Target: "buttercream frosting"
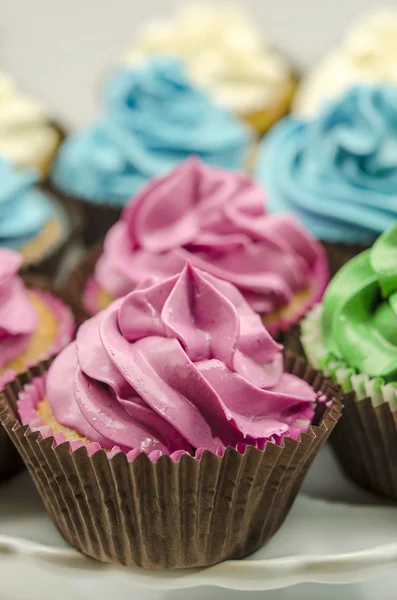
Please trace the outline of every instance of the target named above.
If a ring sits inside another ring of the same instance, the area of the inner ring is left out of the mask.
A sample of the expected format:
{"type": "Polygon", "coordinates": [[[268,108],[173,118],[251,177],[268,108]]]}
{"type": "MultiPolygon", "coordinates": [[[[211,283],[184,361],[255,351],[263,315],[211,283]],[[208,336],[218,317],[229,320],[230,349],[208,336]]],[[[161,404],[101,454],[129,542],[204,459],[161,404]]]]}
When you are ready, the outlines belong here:
{"type": "Polygon", "coordinates": [[[22,263],[22,257],[17,253],[8,249],[0,248],[0,370],[11,360],[22,353],[29,341],[37,326],[37,315],[33,307],[30,302],[23,282],[18,275],[18,271],[22,263]]]}
{"type": "Polygon", "coordinates": [[[290,80],[291,74],[287,61],[267,47],[263,40],[261,31],[242,9],[236,6],[200,3],[182,7],[175,17],[167,19],[159,19],[152,21],[143,29],[125,57],[127,63],[137,64],[149,56],[170,56],[184,61],[194,81],[212,94],[216,101],[226,108],[243,115],[251,113],[267,107],[276,101],[284,84],[290,80]]]}
{"type": "Polygon", "coordinates": [[[297,437],[301,431],[306,431],[313,417],[316,394],[306,382],[283,371],[282,347],[271,338],[261,321],[234,286],[187,265],[179,275],[147,287],[143,285],[83,324],[77,335],[77,339],[58,356],[50,368],[46,384],[46,394],[56,421],[106,448],[118,447],[125,451],[138,449],[148,454],[155,451],[166,454],[197,449],[206,449],[216,452],[219,447],[247,444],[262,448],[269,439],[279,444],[284,436],[297,437]]]}
{"type": "Polygon", "coordinates": [[[49,124],[42,107],[39,103],[22,94],[16,87],[14,83],[7,75],[0,73],[0,154],[10,160],[19,167],[26,167],[36,163],[52,152],[57,144],[59,136],[55,129],[49,124]]]}
{"type": "Polygon", "coordinates": [[[123,205],[149,178],[165,173],[193,153],[200,156],[205,162],[232,169],[242,168],[251,148],[253,139],[251,130],[230,114],[217,106],[200,91],[192,87],[181,65],[174,60],[151,60],[135,69],[121,69],[111,77],[106,93],[104,114],[94,125],[69,137],[61,147],[52,174],[55,184],[72,195],[94,201],[123,205]]]}
{"type": "Polygon", "coordinates": [[[187,261],[195,266],[236,285],[255,311],[265,315],[287,304],[297,291],[304,289],[314,282],[320,296],[327,282],[328,274],[323,248],[292,217],[266,214],[263,190],[246,175],[206,166],[195,158],[191,158],[163,177],[151,181],[124,210],[121,220],[112,227],[105,238],[104,250],[95,268],[95,278],[101,288],[115,298],[130,292],[145,278],[156,281],[181,271],[187,261]]]}
{"type": "Polygon", "coordinates": [[[397,381],[397,225],[378,238],[371,248],[353,258],[335,275],[324,296],[322,318],[322,337],[326,352],[333,358],[341,359],[350,367],[363,374],[373,377],[380,377],[386,381],[397,381]]]}
{"type": "Polygon", "coordinates": [[[397,10],[390,8],[381,9],[365,15],[352,25],[341,44],[336,48],[330,51],[302,80],[294,98],[293,110],[299,117],[310,118],[318,113],[322,106],[327,100],[340,97],[346,89],[357,83],[388,83],[397,84],[397,10]]]}
{"type": "Polygon", "coordinates": [[[302,121],[289,116],[275,127],[263,143],[256,168],[256,176],[268,192],[268,207],[271,212],[295,214],[315,236],[324,241],[369,244],[397,220],[397,88],[388,85],[380,86],[361,85],[350,88],[342,98],[327,105],[316,118],[310,121],[302,121]]]}
{"type": "Polygon", "coordinates": [[[6,159],[0,157],[0,247],[19,248],[27,241],[39,234],[45,224],[54,214],[54,210],[48,198],[39,190],[32,185],[39,179],[33,170],[27,169],[22,171],[17,169],[6,159]]]}

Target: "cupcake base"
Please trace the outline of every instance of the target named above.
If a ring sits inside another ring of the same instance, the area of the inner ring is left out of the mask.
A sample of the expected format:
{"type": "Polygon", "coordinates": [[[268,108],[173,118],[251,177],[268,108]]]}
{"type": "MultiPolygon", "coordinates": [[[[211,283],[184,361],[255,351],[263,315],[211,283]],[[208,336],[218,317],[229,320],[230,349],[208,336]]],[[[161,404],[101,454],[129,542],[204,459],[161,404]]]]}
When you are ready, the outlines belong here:
{"type": "MultiPolygon", "coordinates": [[[[67,251],[79,240],[83,225],[82,215],[81,211],[69,209],[59,206],[58,214],[48,222],[38,236],[21,247],[16,250],[24,256],[24,263],[22,267],[22,272],[35,272],[43,274],[52,280],[56,276],[59,268],[66,255],[67,251]]],[[[47,193],[45,187],[43,192],[47,193]]]]}
{"type": "Polygon", "coordinates": [[[119,206],[112,206],[105,203],[99,203],[91,202],[83,198],[78,198],[64,192],[53,185],[49,180],[46,185],[49,191],[58,198],[67,209],[71,212],[80,212],[83,216],[83,222],[82,235],[85,245],[90,246],[104,238],[110,227],[119,220],[123,207],[119,206]]]}
{"type": "Polygon", "coordinates": [[[54,132],[54,139],[53,146],[50,151],[47,152],[47,154],[37,159],[34,164],[25,166],[32,166],[37,169],[40,175],[40,180],[43,181],[46,179],[52,167],[53,162],[59,148],[66,135],[66,131],[62,125],[56,121],[49,121],[48,125],[54,132]]]}
{"type": "Polygon", "coordinates": [[[277,122],[283,117],[289,113],[292,101],[298,82],[297,77],[291,76],[290,80],[284,84],[277,98],[270,106],[255,112],[248,114],[244,114],[242,117],[255,131],[260,138],[277,122]]]}
{"type": "Polygon", "coordinates": [[[50,361],[32,369],[9,385],[0,395],[0,418],[28,467],[51,517],[65,539],[83,553],[104,562],[113,562],[150,568],[166,568],[170,569],[209,566],[228,559],[243,557],[257,550],[276,532],[284,520],[296,496],[309,467],[340,416],[340,404],[328,382],[303,361],[292,356],[286,356],[286,369],[308,381],[314,389],[323,392],[327,401],[318,403],[315,419],[307,434],[302,434],[298,440],[286,439],[281,447],[269,442],[263,451],[247,446],[240,452],[230,447],[219,456],[207,451],[197,452],[195,456],[184,454],[173,461],[168,455],[149,459],[145,454],[137,453],[131,458],[122,452],[107,453],[95,444],[84,445],[81,440],[70,443],[52,435],[48,428],[33,433],[30,427],[20,425],[16,410],[18,399],[37,406],[44,396],[45,373],[50,361]]]}
{"type": "MultiPolygon", "coordinates": [[[[40,335],[33,336],[29,348],[25,350],[23,359],[20,357],[10,362],[0,373],[0,390],[6,385],[15,379],[16,375],[25,371],[30,364],[37,363],[45,357],[56,353],[67,341],[73,337],[74,325],[72,314],[68,307],[60,304],[59,300],[66,301],[62,295],[55,291],[49,282],[45,279],[36,275],[24,275],[24,281],[28,287],[34,288],[36,292],[29,291],[39,312],[40,328],[40,335]],[[28,349],[30,354],[28,359],[28,349]]],[[[2,427],[0,427],[0,481],[16,473],[22,468],[23,464],[11,441],[2,427]]]]}
{"type": "Polygon", "coordinates": [[[302,322],[302,345],[309,363],[316,368],[323,366],[324,375],[328,377],[343,390],[343,418],[340,425],[331,437],[331,442],[336,455],[342,467],[349,477],[361,487],[397,501],[397,389],[391,384],[383,384],[380,379],[372,379],[365,375],[355,373],[354,369],[350,368],[341,360],[327,360],[326,354],[321,335],[321,305],[317,305],[302,322]]]}

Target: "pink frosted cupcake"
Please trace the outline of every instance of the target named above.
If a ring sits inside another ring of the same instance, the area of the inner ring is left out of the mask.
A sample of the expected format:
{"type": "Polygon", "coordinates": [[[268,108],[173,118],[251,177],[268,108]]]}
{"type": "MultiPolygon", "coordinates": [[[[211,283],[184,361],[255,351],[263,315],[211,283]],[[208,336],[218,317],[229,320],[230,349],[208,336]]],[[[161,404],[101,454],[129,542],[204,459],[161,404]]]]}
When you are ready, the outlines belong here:
{"type": "MultiPolygon", "coordinates": [[[[51,292],[49,284],[43,285],[44,279],[31,277],[32,287],[25,287],[25,283],[17,274],[22,262],[22,257],[17,253],[8,249],[0,248],[0,390],[17,375],[24,372],[28,368],[46,358],[55,355],[67,344],[71,341],[74,333],[74,320],[71,310],[57,297],[51,292]],[[36,280],[39,287],[35,287],[36,280]]],[[[3,450],[0,459],[0,477],[10,474],[14,469],[12,448],[2,429],[0,435],[3,450]]]]}
{"type": "Polygon", "coordinates": [[[228,558],[239,558],[259,548],[281,525],[311,463],[339,417],[340,407],[326,381],[301,360],[290,356],[283,365],[282,346],[276,343],[236,287],[186,264],[181,273],[147,287],[141,286],[81,325],[76,340],[57,356],[46,374],[32,378],[20,394],[9,386],[0,399],[3,422],[27,461],[51,516],[66,539],[81,551],[100,560],[147,567],[179,568],[210,565],[228,558]],[[22,424],[30,425],[28,431],[11,417],[16,403],[22,424]],[[40,433],[44,440],[29,441],[31,431],[40,433]]]}
{"type": "Polygon", "coordinates": [[[287,330],[301,318],[311,306],[321,298],[328,280],[328,270],[324,249],[290,216],[266,214],[262,189],[245,174],[227,171],[207,166],[192,157],[165,177],[154,179],[129,202],[120,219],[110,230],[105,239],[103,251],[92,272],[92,265],[79,267],[80,276],[73,274],[69,284],[73,289],[82,284],[81,271],[85,269],[84,307],[89,314],[94,314],[105,307],[113,300],[133,290],[143,279],[160,280],[180,272],[187,261],[199,268],[236,286],[253,309],[259,314],[272,334],[287,330]]]}

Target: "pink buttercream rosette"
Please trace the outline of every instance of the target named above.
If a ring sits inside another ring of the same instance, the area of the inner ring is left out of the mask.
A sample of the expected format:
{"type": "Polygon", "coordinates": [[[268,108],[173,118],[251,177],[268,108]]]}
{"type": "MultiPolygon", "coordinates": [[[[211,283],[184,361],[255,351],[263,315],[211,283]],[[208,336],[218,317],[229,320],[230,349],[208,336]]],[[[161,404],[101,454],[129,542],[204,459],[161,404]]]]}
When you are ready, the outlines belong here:
{"type": "Polygon", "coordinates": [[[96,264],[94,276],[88,280],[84,293],[83,305],[90,314],[98,312],[98,294],[102,289],[115,299],[134,289],[144,279],[161,280],[181,271],[187,262],[217,277],[234,284],[254,310],[263,316],[275,314],[266,325],[272,334],[288,329],[300,320],[310,307],[321,299],[328,280],[328,269],[325,253],[320,243],[314,239],[291,216],[266,214],[263,190],[246,175],[207,166],[193,157],[164,177],[154,179],[134,197],[124,211],[121,220],[112,227],[105,238],[103,253],[96,264]],[[289,305],[295,295],[307,288],[311,289],[291,314],[278,316],[276,311],[289,305]]]}
{"type": "MultiPolygon", "coordinates": [[[[273,340],[257,315],[234,286],[187,265],[180,274],[159,283],[140,287],[82,325],[75,340],[55,360],[49,371],[43,391],[43,379],[33,383],[19,399],[18,408],[22,422],[48,436],[54,434],[36,414],[38,402],[46,395],[57,423],[81,434],[90,442],[89,453],[105,447],[112,455],[121,450],[132,460],[142,451],[154,461],[165,453],[177,461],[184,452],[199,458],[205,449],[221,456],[227,446],[243,451],[248,444],[262,450],[268,441],[280,445],[284,437],[295,439],[311,425],[318,396],[306,382],[284,371],[281,346],[273,340]]],[[[84,442],[76,438],[71,449],[79,448],[84,442]]],[[[65,441],[64,435],[55,433],[56,443],[65,441]]]]}

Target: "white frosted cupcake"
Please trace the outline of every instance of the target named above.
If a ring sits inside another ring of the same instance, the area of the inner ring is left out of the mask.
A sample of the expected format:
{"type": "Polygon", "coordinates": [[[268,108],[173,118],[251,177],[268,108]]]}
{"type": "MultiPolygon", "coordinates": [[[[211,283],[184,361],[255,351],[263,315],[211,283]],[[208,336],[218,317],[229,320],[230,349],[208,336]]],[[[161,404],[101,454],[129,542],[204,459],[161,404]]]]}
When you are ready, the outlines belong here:
{"type": "Polygon", "coordinates": [[[352,25],[339,45],[331,50],[302,80],[295,95],[293,105],[293,112],[301,117],[312,117],[317,114],[323,103],[328,99],[338,98],[351,86],[358,83],[390,83],[397,84],[397,10],[390,7],[385,7],[361,16],[352,25]]]}
{"type": "Polygon", "coordinates": [[[7,158],[18,167],[34,167],[44,176],[46,175],[60,143],[62,136],[58,128],[48,119],[40,103],[22,94],[16,87],[12,79],[7,75],[0,72],[0,155],[7,158]]]}
{"type": "Polygon", "coordinates": [[[183,60],[187,65],[190,73],[196,83],[212,93],[215,100],[222,106],[248,121],[262,135],[269,127],[288,111],[296,83],[289,61],[273,51],[263,42],[262,33],[240,7],[228,4],[216,5],[202,3],[185,6],[173,18],[153,20],[142,30],[130,48],[125,58],[128,63],[134,64],[154,55],[167,56],[183,60]]]}

